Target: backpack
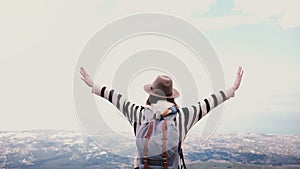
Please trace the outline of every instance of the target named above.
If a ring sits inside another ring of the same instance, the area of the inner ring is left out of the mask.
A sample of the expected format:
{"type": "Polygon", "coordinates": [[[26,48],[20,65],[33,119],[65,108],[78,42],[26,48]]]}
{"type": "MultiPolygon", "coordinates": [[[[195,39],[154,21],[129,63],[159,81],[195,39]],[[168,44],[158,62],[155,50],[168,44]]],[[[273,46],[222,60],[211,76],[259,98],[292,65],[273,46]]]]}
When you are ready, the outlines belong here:
{"type": "Polygon", "coordinates": [[[182,154],[181,147],[179,141],[179,136],[177,128],[175,125],[175,119],[178,111],[176,107],[174,106],[164,111],[162,114],[159,112],[153,112],[150,108],[145,108],[144,113],[145,119],[142,123],[136,136],[136,144],[138,152],[139,157],[139,169],[179,169],[178,163],[181,158],[182,154]]]}

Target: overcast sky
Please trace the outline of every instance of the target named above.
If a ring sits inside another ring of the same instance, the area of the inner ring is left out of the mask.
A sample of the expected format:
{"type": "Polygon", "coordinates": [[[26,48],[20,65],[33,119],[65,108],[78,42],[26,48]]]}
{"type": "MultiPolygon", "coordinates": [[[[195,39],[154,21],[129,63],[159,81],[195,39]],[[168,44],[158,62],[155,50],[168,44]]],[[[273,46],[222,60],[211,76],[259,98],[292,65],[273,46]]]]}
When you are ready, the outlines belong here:
{"type": "MultiPolygon", "coordinates": [[[[245,70],[245,76],[242,82],[241,88],[234,99],[226,103],[223,119],[217,131],[222,133],[241,132],[290,133],[300,134],[300,75],[300,47],[300,13],[298,9],[300,1],[294,0],[263,0],[233,0],[225,1],[215,0],[199,1],[195,0],[187,1],[177,1],[171,0],[161,1],[131,0],[133,1],[115,0],[83,1],[59,0],[35,0],[19,1],[0,1],[0,73],[2,78],[0,88],[0,130],[58,129],[71,130],[80,130],[80,126],[77,120],[73,101],[72,86],[74,73],[77,60],[86,42],[99,30],[106,25],[121,17],[144,12],[160,12],[180,17],[191,23],[204,33],[215,47],[224,70],[226,85],[230,86],[234,79],[234,75],[238,65],[242,65],[245,70]]],[[[209,88],[202,97],[211,92],[209,88]]],[[[87,92],[91,91],[87,88],[87,92]]]]}

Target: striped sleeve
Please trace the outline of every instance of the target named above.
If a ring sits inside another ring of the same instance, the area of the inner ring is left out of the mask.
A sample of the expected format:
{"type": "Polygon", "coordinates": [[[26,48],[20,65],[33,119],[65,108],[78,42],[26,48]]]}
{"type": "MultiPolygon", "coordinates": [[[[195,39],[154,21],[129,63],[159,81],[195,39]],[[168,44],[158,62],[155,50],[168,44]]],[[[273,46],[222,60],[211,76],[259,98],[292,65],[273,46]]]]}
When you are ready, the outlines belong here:
{"type": "Polygon", "coordinates": [[[95,85],[94,87],[93,85],[92,93],[93,93],[107,100],[115,106],[125,117],[136,130],[137,124],[141,123],[142,117],[142,113],[144,109],[144,107],[135,104],[123,97],[123,95],[117,92],[113,89],[108,89],[107,87],[103,86],[95,85]]]}
{"type": "Polygon", "coordinates": [[[179,114],[176,122],[178,126],[177,127],[179,130],[179,136],[181,140],[183,140],[188,132],[200,119],[206,115],[213,109],[225,101],[234,96],[234,91],[233,89],[229,89],[224,92],[225,91],[220,91],[217,93],[212,94],[203,100],[194,105],[192,105],[188,107],[183,107],[179,109],[179,114]]]}

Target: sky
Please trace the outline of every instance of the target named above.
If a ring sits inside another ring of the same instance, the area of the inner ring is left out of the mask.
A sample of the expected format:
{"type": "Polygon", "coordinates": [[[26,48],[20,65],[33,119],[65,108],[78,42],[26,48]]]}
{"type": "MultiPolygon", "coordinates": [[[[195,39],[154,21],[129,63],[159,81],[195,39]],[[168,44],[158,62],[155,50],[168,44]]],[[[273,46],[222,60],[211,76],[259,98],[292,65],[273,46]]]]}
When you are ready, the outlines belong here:
{"type": "MultiPolygon", "coordinates": [[[[300,13],[297,8],[300,4],[297,0],[260,1],[256,0],[230,0],[226,1],[216,0],[197,1],[199,0],[181,1],[172,0],[158,1],[134,0],[130,1],[118,0],[81,1],[61,0],[19,1],[0,1],[0,47],[0,74],[2,78],[0,89],[0,130],[60,129],[65,130],[81,130],[74,106],[72,85],[76,64],[83,48],[89,39],[99,30],[113,21],[123,17],[145,12],[163,13],[179,17],[189,22],[203,32],[216,49],[224,71],[226,86],[230,86],[233,82],[236,69],[239,65],[243,66],[245,72],[241,87],[235,97],[226,103],[222,120],[217,133],[249,132],[291,134],[300,134],[300,90],[300,67],[300,42],[300,13]]],[[[211,92],[208,90],[203,93],[203,97],[211,92]]],[[[87,92],[91,91],[87,88],[87,92]]]]}

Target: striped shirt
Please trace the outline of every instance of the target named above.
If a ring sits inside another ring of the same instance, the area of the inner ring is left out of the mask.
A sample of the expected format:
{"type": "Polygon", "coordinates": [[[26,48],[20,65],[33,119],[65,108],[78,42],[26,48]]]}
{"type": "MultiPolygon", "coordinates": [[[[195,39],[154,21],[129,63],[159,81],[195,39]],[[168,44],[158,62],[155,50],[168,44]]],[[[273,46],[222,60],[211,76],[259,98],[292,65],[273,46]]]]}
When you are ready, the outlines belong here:
{"type": "MultiPolygon", "coordinates": [[[[222,90],[217,93],[212,94],[206,98],[193,105],[185,107],[179,107],[175,123],[179,133],[179,141],[183,141],[185,139],[186,135],[191,128],[202,118],[206,115],[213,109],[228,99],[234,96],[234,90],[231,88],[224,92],[222,90]]],[[[125,98],[119,93],[112,89],[108,89],[107,87],[103,86],[102,87],[98,86],[93,86],[92,92],[109,101],[123,114],[133,127],[134,131],[134,134],[136,134],[140,127],[141,123],[145,118],[143,114],[144,110],[145,110],[145,106],[138,105],[130,101],[125,98]]],[[[162,109],[162,111],[168,108],[168,106],[162,109]]]]}

